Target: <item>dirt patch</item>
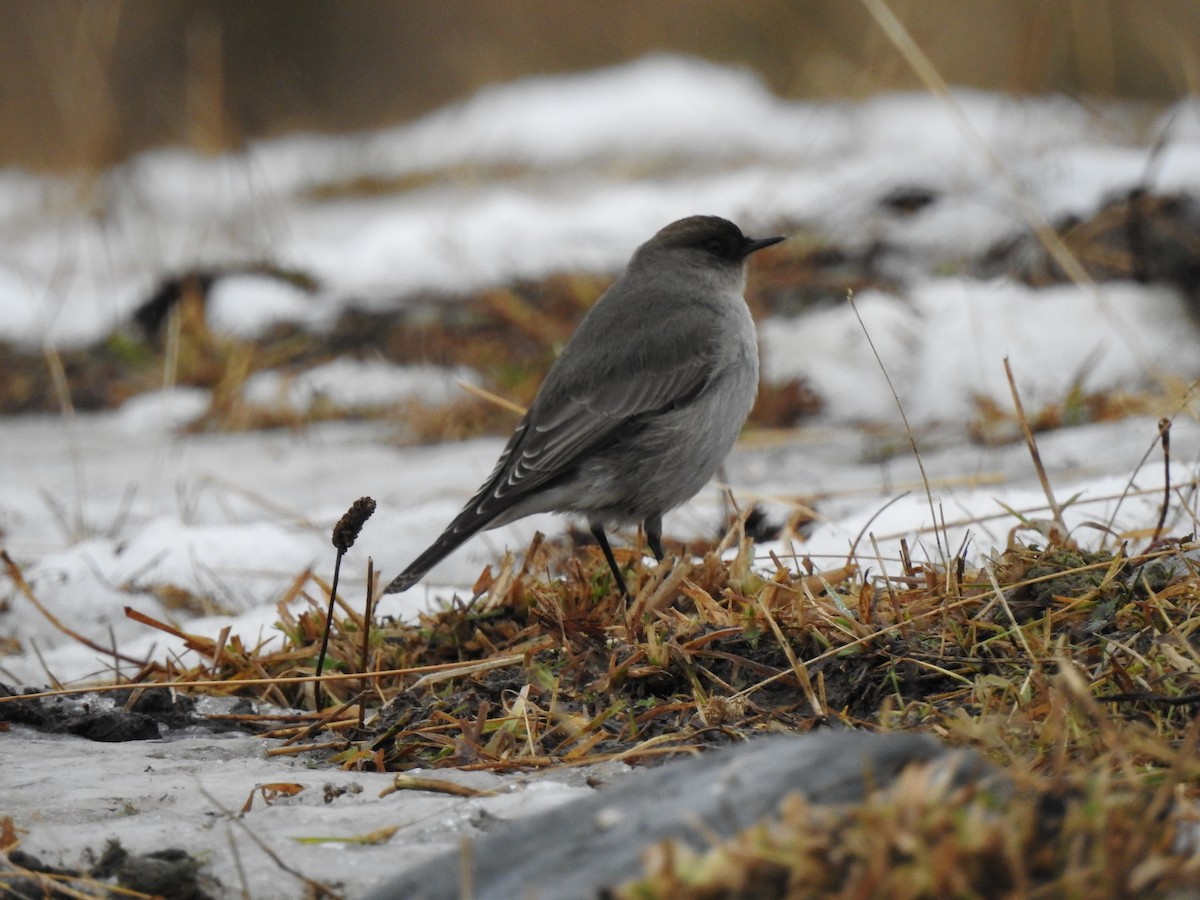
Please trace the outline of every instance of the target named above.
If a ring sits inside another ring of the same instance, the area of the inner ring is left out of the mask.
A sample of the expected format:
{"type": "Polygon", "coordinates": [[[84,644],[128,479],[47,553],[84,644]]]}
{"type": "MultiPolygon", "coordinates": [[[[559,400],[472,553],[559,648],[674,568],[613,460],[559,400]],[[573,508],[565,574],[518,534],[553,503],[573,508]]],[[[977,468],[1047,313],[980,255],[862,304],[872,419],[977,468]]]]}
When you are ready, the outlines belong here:
{"type": "MultiPolygon", "coordinates": [[[[56,867],[45,863],[37,857],[18,849],[7,853],[7,864],[0,863],[0,874],[4,879],[5,896],[30,900],[114,896],[109,888],[113,887],[170,900],[207,900],[220,895],[219,885],[202,873],[203,862],[182,849],[172,848],[145,854],[132,854],[114,838],[108,842],[98,859],[87,870],[56,867]]],[[[85,855],[95,857],[90,850],[85,855]]]]}
{"type": "MultiPolygon", "coordinates": [[[[167,731],[202,725],[219,731],[237,727],[227,721],[213,721],[196,713],[196,700],[166,688],[139,688],[92,696],[18,699],[0,704],[0,728],[17,723],[48,733],[69,734],[95,741],[116,742],[139,740],[159,740],[167,731]]],[[[8,686],[0,684],[0,697],[19,697],[8,686]]]]}

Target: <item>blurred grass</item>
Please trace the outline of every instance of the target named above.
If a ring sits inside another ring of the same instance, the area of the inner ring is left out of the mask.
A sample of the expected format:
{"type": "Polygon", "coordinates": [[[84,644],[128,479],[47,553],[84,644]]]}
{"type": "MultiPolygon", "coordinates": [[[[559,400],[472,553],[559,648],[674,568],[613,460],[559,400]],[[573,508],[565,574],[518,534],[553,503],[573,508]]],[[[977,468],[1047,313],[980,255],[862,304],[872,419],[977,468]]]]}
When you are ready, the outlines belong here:
{"type": "MultiPolygon", "coordinates": [[[[374,128],[412,118],[489,84],[530,74],[574,71],[621,62],[653,51],[683,53],[752,68],[782,95],[797,97],[863,97],[880,91],[920,89],[908,68],[859,3],[710,0],[681,4],[645,4],[624,0],[603,4],[559,4],[544,0],[454,0],[437,4],[375,0],[333,5],[319,0],[259,0],[251,5],[205,0],[41,0],[37,3],[0,3],[0,164],[52,170],[101,168],[151,145],[185,145],[211,153],[249,139],[297,130],[340,131],[374,128]]],[[[971,5],[949,0],[893,0],[892,8],[949,83],[1022,94],[1061,93],[1171,99],[1200,87],[1200,5],[1191,0],[1148,0],[1135,4],[1109,0],[979,0],[971,5]]]]}
{"type": "MultiPolygon", "coordinates": [[[[0,341],[0,415],[55,412],[68,407],[80,411],[116,409],[135,396],[170,386],[207,389],[211,398],[208,410],[185,426],[190,431],[299,427],[336,418],[383,418],[401,424],[401,442],[458,440],[487,433],[507,436],[518,419],[512,410],[466,393],[449,403],[404,402],[342,407],[325,400],[303,410],[253,399],[244,389],[257,372],[277,372],[285,383],[335,359],[386,360],[403,365],[459,366],[477,372],[485,388],[519,408],[528,407],[552,362],[589,308],[609,284],[609,277],[567,272],[492,286],[445,302],[447,298],[417,293],[399,299],[390,309],[364,310],[345,298],[340,315],[324,330],[281,323],[252,339],[213,331],[207,319],[208,293],[219,280],[249,273],[307,290],[318,289],[316,277],[298,269],[262,263],[249,267],[220,267],[184,271],[164,277],[128,323],[90,345],[58,349],[51,359],[42,348],[0,341]]],[[[1087,276],[1097,282],[1134,281],[1167,284],[1180,290],[1191,316],[1200,319],[1200,201],[1184,194],[1157,194],[1139,188],[1113,199],[1089,218],[1057,222],[1059,236],[1087,276]]],[[[756,264],[745,293],[755,319],[794,316],[869,290],[898,290],[881,269],[875,248],[854,252],[790,225],[780,230],[802,234],[756,264]]],[[[1192,406],[1188,381],[1156,375],[1154,387],[1084,389],[1092,363],[1080,370],[1061,397],[1048,398],[1028,415],[1034,432],[1140,415],[1171,416],[1192,406]]],[[[1068,277],[1030,233],[982,249],[980,259],[961,262],[959,270],[986,277],[1007,276],[1037,286],[1063,283],[1068,277]]],[[[792,428],[821,409],[825,400],[803,381],[763,382],[750,422],[753,429],[792,428]]],[[[1008,408],[980,395],[965,428],[973,442],[1000,445],[1021,440],[1019,424],[1008,408]]],[[[880,206],[905,209],[913,196],[894,192],[880,199],[880,206]]],[[[887,442],[885,455],[908,452],[907,444],[887,442]]]]}

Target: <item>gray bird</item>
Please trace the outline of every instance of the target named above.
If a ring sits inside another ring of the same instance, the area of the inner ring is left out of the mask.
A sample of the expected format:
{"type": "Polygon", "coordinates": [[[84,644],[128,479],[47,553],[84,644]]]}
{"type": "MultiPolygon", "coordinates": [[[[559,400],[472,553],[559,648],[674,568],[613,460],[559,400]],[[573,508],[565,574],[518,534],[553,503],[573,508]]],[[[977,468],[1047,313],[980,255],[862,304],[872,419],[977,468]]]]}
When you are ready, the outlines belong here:
{"type": "Polygon", "coordinates": [[[405,591],[471,536],[539,512],[570,512],[585,516],[623,594],[629,595],[605,533],[605,526],[642,521],[649,546],[660,562],[662,557],[662,515],[689,500],[707,484],[731,449],[754,403],[759,369],[755,327],[743,297],[747,257],[785,238],[748,239],[734,223],[714,216],[694,216],[671,223],[637,249],[623,275],[594,303],[549,371],[532,404],[505,447],[492,474],[438,539],[386,587],[385,594],[405,591]]]}

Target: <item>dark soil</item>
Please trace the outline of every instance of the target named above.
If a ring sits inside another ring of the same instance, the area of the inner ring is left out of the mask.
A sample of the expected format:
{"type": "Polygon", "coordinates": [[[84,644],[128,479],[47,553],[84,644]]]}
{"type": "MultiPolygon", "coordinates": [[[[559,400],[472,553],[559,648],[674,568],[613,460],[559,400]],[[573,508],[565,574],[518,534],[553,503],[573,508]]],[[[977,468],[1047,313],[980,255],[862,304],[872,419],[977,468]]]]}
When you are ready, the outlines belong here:
{"type": "Polygon", "coordinates": [[[78,891],[110,885],[167,900],[207,900],[221,893],[210,893],[220,887],[201,873],[202,862],[183,849],[171,848],[140,855],[132,854],[114,839],[108,842],[96,863],[88,870],[55,867],[20,849],[7,853],[9,865],[0,864],[0,875],[3,879],[4,896],[24,900],[40,900],[103,895],[78,891]],[[54,884],[61,884],[64,890],[55,889],[54,884]],[[54,877],[39,879],[38,875],[54,877]]]}
{"type": "MultiPolygon", "coordinates": [[[[164,688],[144,688],[135,690],[111,692],[103,696],[44,698],[11,701],[0,705],[0,723],[25,725],[46,733],[70,734],[96,741],[113,742],[160,739],[169,731],[195,726],[227,730],[237,726],[211,720],[196,714],[194,699],[164,688]]],[[[0,697],[16,696],[8,686],[0,684],[0,697]]]]}

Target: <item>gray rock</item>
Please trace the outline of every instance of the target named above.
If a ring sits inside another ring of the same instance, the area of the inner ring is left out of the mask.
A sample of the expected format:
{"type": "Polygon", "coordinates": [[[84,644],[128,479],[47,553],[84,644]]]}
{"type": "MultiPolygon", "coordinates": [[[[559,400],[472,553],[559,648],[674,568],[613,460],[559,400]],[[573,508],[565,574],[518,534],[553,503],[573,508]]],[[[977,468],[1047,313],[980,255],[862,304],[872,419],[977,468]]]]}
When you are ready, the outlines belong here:
{"type": "Polygon", "coordinates": [[[634,773],[589,797],[536,816],[500,826],[473,843],[468,852],[473,870],[472,890],[465,894],[460,879],[465,854],[456,850],[409,870],[373,890],[368,900],[454,900],[467,895],[479,900],[539,899],[544,900],[585,900],[640,873],[640,856],[648,846],[669,838],[686,842],[698,850],[710,846],[712,833],[725,838],[776,812],[781,798],[795,792],[816,803],[851,803],[888,784],[911,762],[933,762],[954,767],[958,781],[980,780],[994,771],[973,754],[945,749],[934,739],[920,735],[853,732],[819,732],[810,734],[764,737],[634,773]]]}

